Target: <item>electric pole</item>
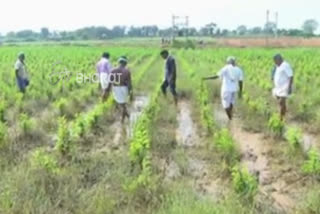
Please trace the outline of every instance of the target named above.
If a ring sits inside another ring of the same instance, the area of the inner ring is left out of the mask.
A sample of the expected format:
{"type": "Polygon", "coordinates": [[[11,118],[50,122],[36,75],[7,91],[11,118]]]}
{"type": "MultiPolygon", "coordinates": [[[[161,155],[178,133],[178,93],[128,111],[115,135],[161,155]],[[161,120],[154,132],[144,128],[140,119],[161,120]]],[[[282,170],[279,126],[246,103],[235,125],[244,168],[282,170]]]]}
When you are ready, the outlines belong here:
{"type": "Polygon", "coordinates": [[[181,16],[172,15],[172,41],[174,40],[176,35],[179,30],[179,28],[182,28],[187,39],[188,35],[189,21],[189,16],[185,16],[179,17],[181,16]]]}
{"type": "Polygon", "coordinates": [[[270,12],[268,9],[266,12],[266,23],[265,27],[266,33],[265,31],[266,37],[266,45],[268,48],[269,44],[269,40],[268,35],[269,31],[268,33],[270,24],[269,17],[270,12]]]}
{"type": "Polygon", "coordinates": [[[277,39],[278,35],[278,12],[276,12],[275,15],[275,36],[277,39]]]}

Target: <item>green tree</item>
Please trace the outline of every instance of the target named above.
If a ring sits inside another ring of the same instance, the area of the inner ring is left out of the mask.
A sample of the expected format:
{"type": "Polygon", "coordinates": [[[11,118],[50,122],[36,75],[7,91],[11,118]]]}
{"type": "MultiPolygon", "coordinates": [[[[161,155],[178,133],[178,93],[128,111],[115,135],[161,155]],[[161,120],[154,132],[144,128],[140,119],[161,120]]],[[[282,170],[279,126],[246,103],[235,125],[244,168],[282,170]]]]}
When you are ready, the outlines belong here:
{"type": "Polygon", "coordinates": [[[252,34],[256,35],[261,34],[262,30],[262,28],[260,27],[254,27],[250,30],[252,34]]]}
{"type": "Polygon", "coordinates": [[[247,32],[247,27],[244,25],[240,25],[237,29],[237,34],[240,35],[245,35],[247,32]]]}
{"type": "Polygon", "coordinates": [[[213,36],[215,33],[217,26],[217,24],[212,22],[212,23],[207,24],[205,27],[207,30],[207,34],[210,34],[208,35],[213,36]]]}
{"type": "Polygon", "coordinates": [[[302,28],[305,34],[310,35],[314,35],[314,33],[317,29],[319,25],[319,24],[316,20],[312,19],[307,19],[309,20],[306,20],[303,24],[302,28]]]}
{"type": "Polygon", "coordinates": [[[44,27],[42,28],[41,29],[41,37],[47,39],[49,37],[50,33],[48,28],[44,27]]]}

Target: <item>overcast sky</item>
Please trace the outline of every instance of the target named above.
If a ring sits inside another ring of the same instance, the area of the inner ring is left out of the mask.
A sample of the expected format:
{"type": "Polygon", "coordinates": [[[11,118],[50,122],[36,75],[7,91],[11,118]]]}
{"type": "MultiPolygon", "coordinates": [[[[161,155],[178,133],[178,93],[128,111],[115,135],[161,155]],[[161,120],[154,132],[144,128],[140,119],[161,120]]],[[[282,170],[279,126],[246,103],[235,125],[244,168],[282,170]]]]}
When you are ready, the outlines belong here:
{"type": "Polygon", "coordinates": [[[314,18],[320,22],[320,0],[189,0],[86,0],[0,0],[0,32],[3,33],[25,29],[31,29],[39,31],[40,27],[49,27],[49,29],[62,30],[72,30],[86,26],[104,26],[111,27],[115,25],[148,25],[155,24],[161,27],[169,27],[171,24],[171,14],[190,16],[190,26],[200,27],[210,22],[215,22],[222,28],[234,29],[242,23],[250,27],[257,26],[264,26],[267,8],[271,11],[270,18],[274,19],[274,12],[279,11],[279,28],[300,28],[305,19],[314,18]]]}

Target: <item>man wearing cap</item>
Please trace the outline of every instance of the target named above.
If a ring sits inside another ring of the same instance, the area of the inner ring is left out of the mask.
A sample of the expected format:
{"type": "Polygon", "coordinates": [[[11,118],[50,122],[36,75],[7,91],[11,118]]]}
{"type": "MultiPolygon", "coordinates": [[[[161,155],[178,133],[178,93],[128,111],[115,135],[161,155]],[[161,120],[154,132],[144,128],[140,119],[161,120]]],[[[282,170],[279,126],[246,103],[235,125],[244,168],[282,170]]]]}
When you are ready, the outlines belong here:
{"type": "Polygon", "coordinates": [[[165,61],[165,76],[164,81],[161,86],[161,89],[164,95],[166,95],[166,91],[167,87],[169,87],[172,94],[173,95],[175,104],[177,105],[178,99],[177,93],[176,90],[176,64],[175,59],[171,56],[167,50],[163,50],[160,54],[165,61]]]}
{"type": "Polygon", "coordinates": [[[110,61],[109,62],[110,55],[108,52],[104,52],[100,60],[97,64],[96,69],[97,67],[97,72],[100,80],[100,84],[102,89],[102,100],[106,100],[108,97],[110,92],[109,81],[109,75],[111,71],[112,67],[110,61]]]}
{"type": "Polygon", "coordinates": [[[124,122],[125,118],[129,118],[129,114],[126,105],[128,101],[129,96],[131,101],[133,98],[133,93],[131,77],[130,71],[126,68],[127,63],[127,59],[124,55],[118,59],[119,66],[111,71],[110,78],[110,82],[112,82],[112,90],[114,98],[117,104],[121,106],[122,110],[122,117],[121,121],[124,122]]]}
{"type": "Polygon", "coordinates": [[[14,67],[15,69],[16,78],[17,84],[19,88],[19,90],[23,93],[25,93],[26,89],[29,84],[29,80],[26,66],[24,60],[25,60],[25,56],[24,53],[19,53],[18,58],[16,62],[14,67]]]}
{"type": "Polygon", "coordinates": [[[286,62],[280,54],[276,54],[273,58],[276,67],[273,80],[274,82],[273,96],[276,97],[279,103],[280,111],[280,116],[281,120],[283,120],[287,111],[286,102],[287,97],[292,93],[293,77],[293,71],[289,63],[286,62]]]}
{"type": "Polygon", "coordinates": [[[232,120],[233,114],[233,107],[235,103],[236,99],[236,97],[237,91],[240,98],[242,96],[243,84],[243,71],[236,65],[236,61],[235,57],[228,57],[227,60],[227,65],[226,65],[219,71],[217,75],[209,77],[203,78],[203,80],[215,79],[219,78],[222,79],[221,95],[221,99],[222,105],[225,110],[229,120],[232,120]]]}

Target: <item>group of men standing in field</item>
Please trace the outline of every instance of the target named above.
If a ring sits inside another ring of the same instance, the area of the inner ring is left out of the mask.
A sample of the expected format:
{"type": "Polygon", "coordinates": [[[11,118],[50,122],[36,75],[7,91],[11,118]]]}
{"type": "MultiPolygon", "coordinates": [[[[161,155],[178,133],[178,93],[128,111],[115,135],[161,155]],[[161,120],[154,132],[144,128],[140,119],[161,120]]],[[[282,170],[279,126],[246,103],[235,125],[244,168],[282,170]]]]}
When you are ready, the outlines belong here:
{"type": "Polygon", "coordinates": [[[129,114],[126,105],[128,101],[128,98],[133,99],[133,92],[131,74],[127,66],[128,60],[126,56],[121,56],[118,60],[118,67],[112,68],[111,62],[109,61],[110,55],[109,53],[105,52],[100,60],[97,64],[97,72],[100,80],[100,84],[102,91],[102,100],[106,100],[108,98],[111,91],[112,90],[113,95],[116,102],[122,109],[122,123],[127,116],[129,119],[129,114]]]}
{"type": "MultiPolygon", "coordinates": [[[[116,103],[120,106],[122,110],[122,123],[127,116],[129,119],[129,113],[127,107],[128,97],[132,102],[133,98],[133,91],[132,84],[131,75],[130,71],[126,68],[127,64],[127,59],[124,55],[118,59],[119,66],[117,68],[113,68],[109,59],[111,54],[104,52],[100,60],[97,64],[97,72],[100,79],[100,84],[102,91],[102,99],[105,100],[109,97],[111,90],[116,103]]],[[[178,96],[176,90],[176,65],[175,60],[166,49],[160,53],[161,57],[166,60],[165,65],[165,77],[161,87],[163,94],[167,94],[166,93],[168,86],[174,98],[175,105],[178,101],[178,96]]]]}
{"type": "MultiPolygon", "coordinates": [[[[127,69],[128,60],[126,56],[121,56],[118,60],[118,66],[113,69],[110,60],[110,53],[104,52],[96,67],[99,78],[102,91],[102,99],[106,100],[112,92],[114,98],[116,102],[122,109],[122,115],[121,120],[124,121],[126,117],[129,118],[129,113],[127,107],[128,100],[133,100],[133,91],[131,74],[128,68],[127,69]]],[[[222,106],[225,110],[230,121],[233,117],[233,109],[236,102],[236,97],[242,98],[244,76],[243,71],[237,65],[235,57],[231,56],[227,58],[227,64],[219,71],[217,75],[202,78],[202,80],[218,79],[219,77],[222,81],[221,90],[221,100],[222,106]]],[[[272,79],[274,83],[273,95],[279,102],[281,120],[283,120],[287,111],[286,100],[292,92],[293,78],[293,71],[290,65],[283,58],[280,54],[276,54],[273,58],[275,65],[275,67],[272,73],[272,79]]],[[[166,95],[166,91],[169,86],[170,91],[173,96],[176,106],[178,102],[178,95],[176,91],[176,85],[177,71],[175,58],[166,50],[162,50],[160,54],[165,61],[164,72],[164,79],[161,88],[163,94],[166,95]]],[[[25,55],[20,53],[14,67],[15,67],[16,77],[17,84],[21,92],[25,93],[26,89],[29,84],[29,78],[25,62],[25,55]]]]}
{"type": "MultiPolygon", "coordinates": [[[[237,66],[235,57],[227,57],[227,65],[220,70],[217,75],[203,78],[205,80],[221,78],[222,80],[221,95],[221,99],[222,105],[225,110],[229,120],[232,120],[233,114],[233,108],[235,104],[237,92],[240,99],[242,96],[244,75],[242,70],[237,66]]],[[[276,54],[273,58],[275,66],[272,72],[272,79],[274,86],[272,91],[272,95],[278,100],[280,111],[280,119],[284,120],[287,110],[286,100],[292,92],[293,82],[293,71],[289,63],[284,60],[281,54],[276,54]]]]}

